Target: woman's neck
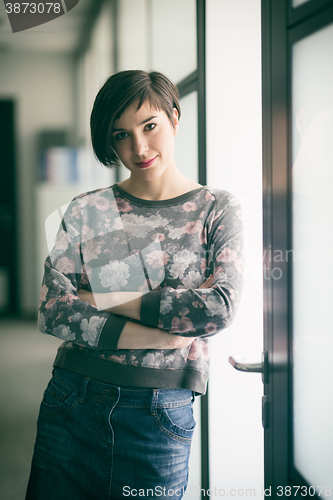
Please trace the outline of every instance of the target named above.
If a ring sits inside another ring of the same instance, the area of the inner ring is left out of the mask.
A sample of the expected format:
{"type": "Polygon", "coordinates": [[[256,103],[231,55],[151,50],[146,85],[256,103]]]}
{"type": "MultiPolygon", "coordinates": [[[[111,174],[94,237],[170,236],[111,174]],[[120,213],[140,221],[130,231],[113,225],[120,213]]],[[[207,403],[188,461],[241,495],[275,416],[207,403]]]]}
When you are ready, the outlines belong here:
{"type": "Polygon", "coordinates": [[[163,176],[148,182],[143,181],[139,182],[137,178],[130,177],[124,181],[118,183],[123,190],[135,197],[153,201],[169,199],[179,196],[202,186],[200,184],[185,177],[177,170],[172,178],[166,179],[162,178],[163,176]]]}

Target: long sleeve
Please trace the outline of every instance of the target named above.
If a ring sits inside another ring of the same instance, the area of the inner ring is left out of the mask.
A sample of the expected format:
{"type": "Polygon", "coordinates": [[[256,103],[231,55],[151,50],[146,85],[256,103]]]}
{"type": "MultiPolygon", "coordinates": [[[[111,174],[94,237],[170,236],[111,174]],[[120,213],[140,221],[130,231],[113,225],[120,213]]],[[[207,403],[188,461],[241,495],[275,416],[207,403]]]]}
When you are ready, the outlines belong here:
{"type": "Polygon", "coordinates": [[[56,237],[55,244],[45,262],[44,267],[44,276],[40,296],[38,323],[40,331],[83,346],[92,349],[116,349],[118,339],[127,319],[104,311],[100,311],[95,307],[82,300],[78,296],[78,288],[84,288],[91,291],[89,280],[91,269],[88,262],[92,261],[98,256],[100,249],[94,237],[88,220],[83,220],[83,208],[78,199],[74,199],[69,205],[65,213],[56,237]],[[81,244],[85,241],[86,257],[83,261],[81,244]]]}
{"type": "MultiPolygon", "coordinates": [[[[217,198],[214,207],[207,220],[206,229],[203,233],[203,246],[205,255],[201,255],[200,266],[205,278],[193,269],[182,282],[183,286],[175,288],[168,286],[159,290],[148,293],[142,298],[141,319],[145,323],[158,327],[171,333],[184,336],[203,337],[209,336],[230,325],[234,318],[240,298],[243,281],[243,233],[241,217],[241,209],[236,199],[230,195],[227,199],[223,198],[221,204],[217,198]],[[210,275],[214,278],[210,288],[198,288],[210,275]]],[[[193,258],[190,250],[182,250],[172,258],[174,269],[189,261],[193,258]]]]}

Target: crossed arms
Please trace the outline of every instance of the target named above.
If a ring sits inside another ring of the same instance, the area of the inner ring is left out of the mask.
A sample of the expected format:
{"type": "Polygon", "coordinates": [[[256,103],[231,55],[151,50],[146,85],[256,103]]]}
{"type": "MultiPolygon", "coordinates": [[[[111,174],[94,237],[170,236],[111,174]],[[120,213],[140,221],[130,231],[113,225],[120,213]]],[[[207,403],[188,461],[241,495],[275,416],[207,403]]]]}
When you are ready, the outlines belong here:
{"type": "MultiPolygon", "coordinates": [[[[131,319],[140,320],[141,300],[142,292],[129,292],[93,293],[79,288],[78,293],[79,298],[98,308],[114,314],[125,316],[129,318],[123,329],[118,341],[118,349],[180,349],[186,347],[192,343],[194,339],[193,337],[183,337],[169,333],[163,330],[132,322],[131,319]]],[[[212,278],[208,278],[199,288],[207,288],[211,285],[212,278]]]]}

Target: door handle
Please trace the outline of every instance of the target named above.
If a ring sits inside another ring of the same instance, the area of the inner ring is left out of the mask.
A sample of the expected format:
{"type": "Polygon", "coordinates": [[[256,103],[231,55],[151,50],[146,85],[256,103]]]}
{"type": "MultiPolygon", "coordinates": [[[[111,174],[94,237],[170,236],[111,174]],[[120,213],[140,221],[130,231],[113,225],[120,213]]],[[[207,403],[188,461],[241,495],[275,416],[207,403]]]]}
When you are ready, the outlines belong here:
{"type": "Polygon", "coordinates": [[[252,363],[246,362],[246,359],[242,356],[230,356],[228,359],[229,362],[236,370],[248,373],[261,373],[263,383],[267,383],[268,379],[268,355],[267,351],[263,351],[261,357],[261,363],[252,363]]]}

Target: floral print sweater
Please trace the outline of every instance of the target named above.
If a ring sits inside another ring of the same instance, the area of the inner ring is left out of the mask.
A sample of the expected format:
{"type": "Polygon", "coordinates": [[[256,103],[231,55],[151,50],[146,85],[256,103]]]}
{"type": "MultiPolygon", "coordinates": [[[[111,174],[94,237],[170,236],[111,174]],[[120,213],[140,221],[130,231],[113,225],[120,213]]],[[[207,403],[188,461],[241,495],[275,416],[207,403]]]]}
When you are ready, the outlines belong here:
{"type": "Polygon", "coordinates": [[[116,185],[79,195],[68,206],[57,234],[54,246],[45,262],[43,283],[41,289],[38,321],[41,332],[57,336],[65,341],[58,350],[54,365],[78,372],[101,381],[119,385],[158,388],[187,388],[199,394],[205,394],[209,371],[208,337],[229,326],[233,320],[239,302],[243,278],[241,209],[235,197],[226,191],[202,187],[172,199],[156,201],[143,200],[128,194],[116,185]],[[145,325],[157,327],[173,334],[196,338],[191,345],[182,349],[165,349],[117,350],[117,343],[123,328],[129,318],[98,309],[78,297],[79,288],[94,292],[139,291],[143,292],[140,322],[145,325]],[[211,288],[199,288],[209,277],[213,277],[211,288]]]}

